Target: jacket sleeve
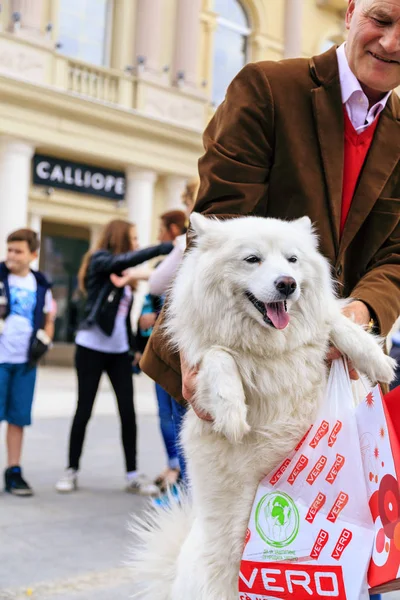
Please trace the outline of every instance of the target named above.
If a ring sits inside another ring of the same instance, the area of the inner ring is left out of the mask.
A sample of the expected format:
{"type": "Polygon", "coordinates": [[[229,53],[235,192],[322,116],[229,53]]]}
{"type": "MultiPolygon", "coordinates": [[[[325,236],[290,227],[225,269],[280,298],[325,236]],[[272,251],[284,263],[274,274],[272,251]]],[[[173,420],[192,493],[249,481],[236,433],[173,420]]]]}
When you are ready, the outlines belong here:
{"type": "Polygon", "coordinates": [[[367,304],[373,312],[377,319],[379,331],[382,336],[386,336],[390,331],[394,323],[400,314],[400,222],[385,243],[377,252],[367,272],[360,280],[352,292],[351,297],[361,300],[367,304]]]}
{"type": "Polygon", "coordinates": [[[102,272],[107,274],[116,273],[120,273],[127,268],[135,266],[158,256],[169,254],[174,247],[172,243],[169,242],[135,251],[117,255],[112,255],[110,252],[101,250],[95,253],[92,258],[91,268],[96,272],[102,272]]]}
{"type": "Polygon", "coordinates": [[[203,138],[205,153],[199,161],[200,186],[195,211],[205,214],[224,216],[266,215],[268,180],[273,157],[274,135],[274,109],[272,95],[268,80],[260,64],[255,63],[245,66],[229,86],[224,102],[220,105],[205,132],[203,138]]]}

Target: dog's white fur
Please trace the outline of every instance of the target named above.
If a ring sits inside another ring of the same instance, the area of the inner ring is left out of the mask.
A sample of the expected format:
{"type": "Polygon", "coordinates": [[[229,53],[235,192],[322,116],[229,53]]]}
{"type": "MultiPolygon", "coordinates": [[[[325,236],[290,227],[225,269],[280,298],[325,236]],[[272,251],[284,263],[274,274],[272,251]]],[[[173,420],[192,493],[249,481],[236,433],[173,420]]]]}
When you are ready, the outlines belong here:
{"type": "Polygon", "coordinates": [[[197,236],[196,242],[185,258],[173,288],[167,318],[167,329],[174,343],[190,365],[201,365],[197,380],[196,405],[213,416],[213,423],[200,420],[192,410],[188,411],[182,437],[191,479],[191,501],[155,513],[151,522],[134,527],[142,542],[134,558],[134,569],[139,598],[147,600],[237,600],[238,576],[244,537],[255,492],[259,481],[290,453],[314,420],[324,391],[327,373],[324,359],[330,341],[351,359],[355,367],[374,381],[391,381],[393,374],[394,362],[383,353],[376,339],[340,313],[344,303],[335,298],[328,263],[317,250],[317,240],[308,217],[290,222],[252,217],[220,221],[193,214],[190,222],[197,236]],[[265,303],[277,301],[276,279],[282,276],[294,277],[298,287],[287,304],[291,322],[284,330],[278,330],[265,323],[261,314],[244,294],[248,291],[265,303]],[[253,264],[244,260],[253,254],[263,261],[253,264]],[[293,255],[299,259],[294,263],[288,261],[293,255]]]}

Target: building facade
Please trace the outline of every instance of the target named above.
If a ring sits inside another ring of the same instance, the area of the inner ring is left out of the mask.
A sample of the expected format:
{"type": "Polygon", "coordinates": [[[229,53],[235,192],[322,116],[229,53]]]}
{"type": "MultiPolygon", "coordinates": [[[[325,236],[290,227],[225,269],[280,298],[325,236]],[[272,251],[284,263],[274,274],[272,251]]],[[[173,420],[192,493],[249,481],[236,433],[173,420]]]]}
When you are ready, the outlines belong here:
{"type": "Polygon", "coordinates": [[[73,340],[74,318],[71,300],[76,286],[76,274],[82,255],[96,239],[102,226],[112,218],[125,218],[137,223],[141,245],[148,244],[155,239],[157,215],[168,209],[180,207],[180,197],[187,180],[196,175],[197,161],[202,152],[202,132],[217,105],[222,101],[228,83],[246,62],[316,54],[344,38],[343,19],[347,0],[9,0],[1,3],[0,29],[0,258],[4,256],[6,235],[12,230],[27,225],[41,233],[40,267],[52,278],[59,311],[55,340],[66,344],[73,340]]]}

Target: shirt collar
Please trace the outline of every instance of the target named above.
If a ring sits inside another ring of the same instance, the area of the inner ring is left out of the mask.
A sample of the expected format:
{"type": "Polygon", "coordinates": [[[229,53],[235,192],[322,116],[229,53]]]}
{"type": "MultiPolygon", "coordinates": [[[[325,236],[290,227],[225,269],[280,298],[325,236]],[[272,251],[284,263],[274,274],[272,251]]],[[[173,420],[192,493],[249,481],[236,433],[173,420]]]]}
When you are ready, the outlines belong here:
{"type": "MultiPolygon", "coordinates": [[[[358,80],[350,68],[345,51],[345,42],[342,45],[338,47],[336,51],[337,53],[338,65],[342,99],[343,104],[346,104],[354,93],[360,94],[360,92],[367,98],[358,80]]],[[[375,113],[377,109],[383,110],[392,92],[390,90],[386,95],[371,108],[375,113]]]]}

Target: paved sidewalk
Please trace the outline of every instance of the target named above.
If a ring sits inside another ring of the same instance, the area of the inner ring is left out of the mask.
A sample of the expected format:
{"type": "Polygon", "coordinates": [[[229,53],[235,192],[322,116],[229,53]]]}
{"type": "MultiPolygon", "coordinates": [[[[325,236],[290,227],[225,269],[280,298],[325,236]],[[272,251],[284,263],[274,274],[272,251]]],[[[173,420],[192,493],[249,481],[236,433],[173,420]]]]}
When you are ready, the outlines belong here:
{"type": "MultiPolygon", "coordinates": [[[[65,466],[67,438],[75,400],[75,378],[72,370],[49,368],[40,370],[36,397],[34,426],[27,430],[23,464],[26,476],[36,492],[34,498],[16,498],[0,493],[0,600],[127,600],[133,592],[128,570],[124,565],[131,540],[126,527],[130,516],[146,508],[146,500],[124,492],[124,466],[114,397],[104,377],[95,408],[95,416],[89,426],[80,479],[80,491],[71,495],[59,495],[54,490],[54,484],[65,466]]],[[[135,379],[139,428],[139,454],[140,468],[150,476],[155,476],[164,466],[163,452],[156,415],[156,407],[152,383],[143,375],[135,379]]]]}
{"type": "MultiPolygon", "coordinates": [[[[34,411],[35,423],[27,432],[23,464],[27,478],[34,488],[36,495],[32,498],[16,498],[0,493],[0,600],[127,600],[134,593],[128,569],[124,564],[133,541],[127,531],[127,523],[131,515],[136,514],[145,508],[146,500],[123,492],[124,480],[123,460],[115,402],[107,381],[103,380],[95,408],[95,413],[88,430],[80,480],[80,490],[74,495],[59,495],[54,490],[54,484],[65,466],[67,440],[71,417],[75,402],[75,378],[73,370],[45,367],[40,370],[34,411]]],[[[139,454],[140,468],[153,478],[164,466],[164,457],[156,414],[156,404],[152,382],[143,375],[135,378],[135,386],[139,428],[139,454]]],[[[400,592],[385,596],[383,600],[400,600],[400,592]]]]}

